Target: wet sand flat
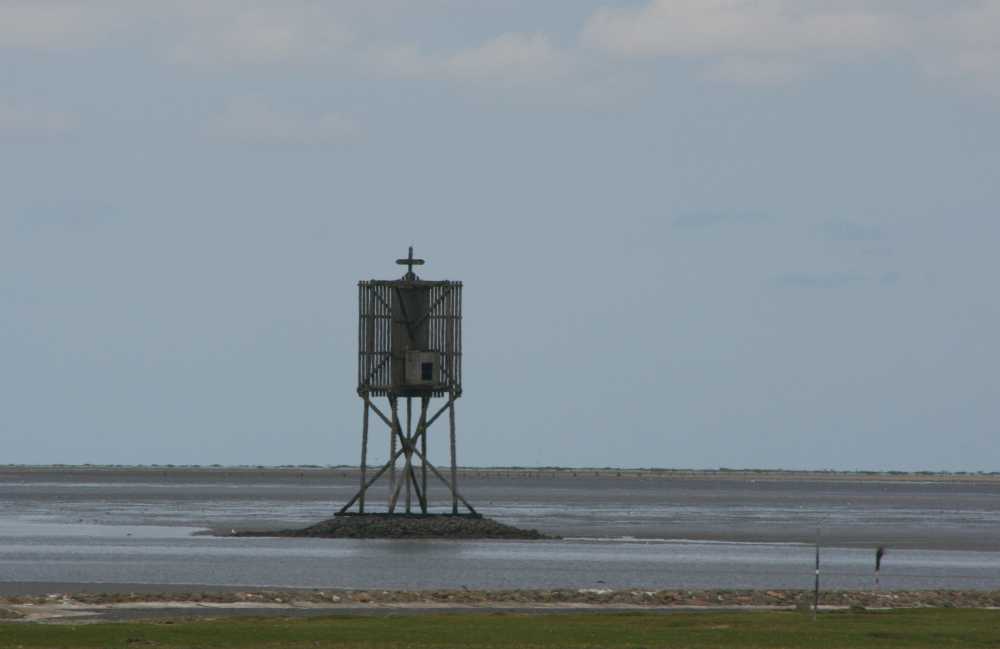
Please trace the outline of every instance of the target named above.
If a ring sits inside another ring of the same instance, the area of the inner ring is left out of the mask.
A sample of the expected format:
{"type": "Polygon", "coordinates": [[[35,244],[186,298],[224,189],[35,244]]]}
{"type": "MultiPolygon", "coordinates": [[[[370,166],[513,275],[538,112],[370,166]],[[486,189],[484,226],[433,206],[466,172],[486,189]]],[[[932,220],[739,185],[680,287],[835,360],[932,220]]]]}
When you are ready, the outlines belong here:
{"type": "MultiPolygon", "coordinates": [[[[880,544],[909,548],[1000,551],[1000,476],[969,476],[813,473],[573,470],[467,470],[460,474],[461,489],[484,513],[505,523],[566,537],[604,538],[621,537],[766,542],[814,542],[818,524],[826,543],[846,546],[880,544]]],[[[0,506],[4,515],[51,522],[105,525],[154,525],[207,528],[276,527],[309,524],[329,517],[358,488],[356,469],[162,468],[0,468],[0,506]]],[[[430,495],[441,511],[447,511],[448,494],[432,487],[430,495]]],[[[374,489],[369,496],[370,506],[384,508],[384,489],[374,489]]]]}
{"type": "MultiPolygon", "coordinates": [[[[13,592],[44,582],[114,588],[123,584],[157,584],[172,588],[269,586],[319,588],[552,588],[567,587],[808,588],[812,579],[813,545],[819,525],[824,549],[824,579],[831,588],[870,588],[873,549],[882,544],[889,548],[881,580],[885,588],[951,588],[996,589],[1000,585],[1000,481],[994,476],[928,476],[588,470],[463,470],[459,486],[483,513],[504,523],[566,537],[563,541],[518,542],[382,541],[216,538],[193,535],[204,529],[299,527],[328,517],[354,492],[358,477],[355,470],[298,468],[0,468],[0,591],[13,592]]],[[[444,511],[448,494],[431,490],[431,502],[444,511]]],[[[376,489],[369,501],[377,506],[383,495],[376,489]]]]}

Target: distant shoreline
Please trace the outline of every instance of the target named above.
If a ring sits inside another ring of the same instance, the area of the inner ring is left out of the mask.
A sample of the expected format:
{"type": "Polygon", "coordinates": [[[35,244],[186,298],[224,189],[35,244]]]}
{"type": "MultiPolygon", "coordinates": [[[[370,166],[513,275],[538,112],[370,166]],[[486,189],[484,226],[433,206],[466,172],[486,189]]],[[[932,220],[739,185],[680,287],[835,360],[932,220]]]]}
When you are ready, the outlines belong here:
{"type": "MultiPolygon", "coordinates": [[[[765,469],[681,469],[659,468],[565,467],[459,467],[459,473],[467,478],[570,478],[673,479],[790,480],[836,481],[851,480],[906,482],[979,482],[1000,483],[1000,472],[896,471],[765,469]]],[[[9,464],[0,466],[0,476],[59,474],[168,475],[216,475],[223,474],[289,476],[342,476],[359,473],[357,466],[269,465],[110,465],[93,464],[71,465],[58,464],[48,465],[9,464]]]]}

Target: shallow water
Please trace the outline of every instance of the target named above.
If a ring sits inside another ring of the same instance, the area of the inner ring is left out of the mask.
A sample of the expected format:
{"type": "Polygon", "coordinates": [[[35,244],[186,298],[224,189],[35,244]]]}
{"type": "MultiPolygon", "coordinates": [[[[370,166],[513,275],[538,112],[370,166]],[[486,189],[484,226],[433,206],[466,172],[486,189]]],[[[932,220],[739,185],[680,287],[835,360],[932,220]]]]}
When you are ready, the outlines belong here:
{"type": "Polygon", "coordinates": [[[564,475],[547,477],[467,477],[461,484],[466,495],[485,514],[505,522],[571,537],[561,541],[388,541],[210,537],[191,534],[206,527],[290,527],[326,518],[353,493],[356,477],[332,472],[132,471],[67,471],[0,470],[0,590],[12,593],[32,582],[67,584],[176,584],[345,588],[812,588],[816,526],[823,528],[822,579],[826,588],[871,588],[874,547],[888,546],[881,578],[882,588],[1000,588],[1000,487],[994,483],[973,483],[717,479],[713,478],[647,479],[564,475]]]}

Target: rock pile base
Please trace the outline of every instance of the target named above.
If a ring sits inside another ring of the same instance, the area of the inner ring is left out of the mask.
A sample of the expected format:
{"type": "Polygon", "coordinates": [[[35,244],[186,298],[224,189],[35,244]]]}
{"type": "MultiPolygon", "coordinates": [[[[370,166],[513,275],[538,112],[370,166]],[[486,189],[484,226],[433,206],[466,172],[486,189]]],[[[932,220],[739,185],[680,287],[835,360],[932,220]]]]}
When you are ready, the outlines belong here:
{"type": "Polygon", "coordinates": [[[534,540],[554,538],[533,530],[521,529],[479,516],[434,514],[350,514],[335,517],[302,529],[270,531],[237,531],[232,535],[257,537],[264,536],[328,538],[378,538],[387,539],[400,538],[471,539],[511,539],[534,540]]]}

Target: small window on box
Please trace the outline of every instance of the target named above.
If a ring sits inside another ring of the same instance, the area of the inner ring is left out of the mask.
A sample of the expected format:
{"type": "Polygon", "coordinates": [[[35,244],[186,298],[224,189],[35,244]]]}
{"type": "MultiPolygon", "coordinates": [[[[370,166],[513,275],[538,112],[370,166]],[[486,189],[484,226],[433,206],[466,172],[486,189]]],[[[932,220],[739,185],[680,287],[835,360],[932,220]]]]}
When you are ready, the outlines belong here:
{"type": "Polygon", "coordinates": [[[421,362],[421,381],[433,381],[433,362],[421,362]]]}

